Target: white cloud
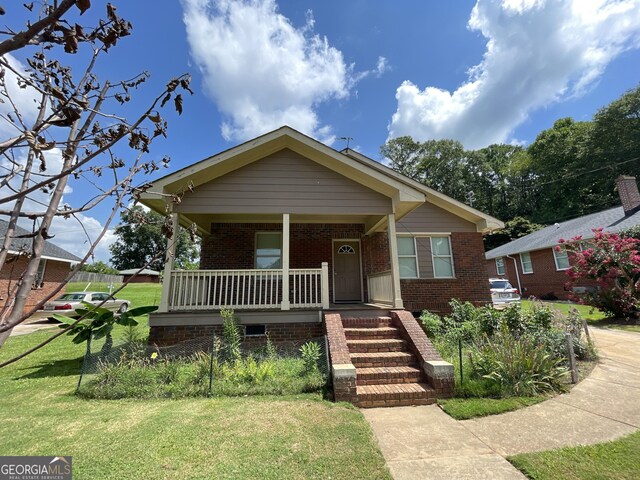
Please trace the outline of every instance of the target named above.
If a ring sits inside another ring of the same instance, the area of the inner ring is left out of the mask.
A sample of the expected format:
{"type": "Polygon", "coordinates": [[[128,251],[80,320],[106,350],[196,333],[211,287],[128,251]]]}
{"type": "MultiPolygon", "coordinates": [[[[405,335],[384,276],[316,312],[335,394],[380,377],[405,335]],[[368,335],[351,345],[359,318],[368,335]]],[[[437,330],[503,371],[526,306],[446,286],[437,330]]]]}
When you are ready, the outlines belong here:
{"type": "MultiPolygon", "coordinates": [[[[313,15],[308,11],[306,24],[299,28],[294,27],[288,19],[278,12],[275,0],[184,0],[184,19],[192,55],[202,72],[207,93],[213,98],[226,119],[222,126],[222,134],[226,140],[245,140],[286,124],[318,138],[331,141],[331,128],[320,121],[316,111],[318,105],[329,100],[347,98],[352,85],[363,77],[353,72],[354,66],[345,64],[342,53],[329,45],[327,38],[314,33],[313,15]]],[[[386,68],[386,62],[383,58],[375,71],[382,74],[386,68]]]]}
{"type": "MultiPolygon", "coordinates": [[[[4,72],[4,87],[0,88],[1,93],[0,114],[3,118],[10,114],[14,121],[17,121],[12,102],[28,126],[30,122],[34,121],[37,115],[38,109],[38,102],[39,96],[36,90],[30,87],[21,88],[18,84],[17,75],[11,70],[5,67],[4,72]],[[9,95],[11,102],[5,95],[5,93],[9,95]]],[[[10,138],[20,133],[12,123],[6,118],[0,119],[0,134],[3,138],[10,138]]],[[[26,71],[27,67],[9,53],[4,56],[5,61],[22,75],[27,77],[26,71]]]]}
{"type": "MultiPolygon", "coordinates": [[[[78,213],[75,218],[54,217],[48,234],[55,236],[50,241],[56,245],[82,258],[88,250],[92,242],[96,240],[103,228],[103,224],[93,217],[78,213]]],[[[25,199],[22,210],[24,212],[43,212],[50,202],[50,193],[46,193],[41,190],[36,190],[25,199]]],[[[62,153],[60,149],[54,148],[48,151],[44,152],[46,160],[46,174],[50,175],[61,172],[62,166],[62,153]]],[[[109,261],[111,255],[108,249],[109,245],[115,241],[115,236],[112,228],[110,228],[94,251],[95,260],[109,261]]],[[[17,224],[30,231],[33,227],[33,221],[26,218],[20,218],[17,224]]],[[[26,149],[17,150],[17,162],[24,165],[26,161],[26,149]]],[[[1,170],[6,174],[12,165],[8,160],[3,158],[0,162],[1,170]]],[[[10,186],[16,191],[23,179],[18,175],[10,182],[10,186]]],[[[0,198],[14,193],[9,186],[5,186],[0,189],[0,198]]],[[[14,202],[0,204],[0,209],[7,210],[14,206],[14,202]]],[[[33,172],[34,180],[38,181],[42,178],[38,176],[38,165],[33,172]]],[[[74,189],[68,184],[64,190],[64,194],[70,194],[74,189]]],[[[0,216],[4,220],[8,220],[8,216],[0,216]]],[[[63,196],[61,206],[66,203],[63,196]]],[[[68,179],[72,182],[72,176],[68,179]]]]}
{"type": "Polygon", "coordinates": [[[452,92],[428,86],[422,90],[414,83],[407,80],[398,87],[396,94],[398,105],[389,127],[390,138],[408,134],[418,140],[449,138],[460,140],[467,148],[478,148],[492,143],[508,141],[513,129],[524,121],[531,111],[557,101],[582,94],[598,80],[611,60],[623,52],[640,46],[640,0],[569,0],[565,1],[535,0],[478,0],[472,11],[467,27],[473,31],[479,31],[488,41],[482,62],[470,69],[468,80],[452,92]]]}
{"type": "MultiPolygon", "coordinates": [[[[53,221],[49,233],[55,236],[50,241],[62,248],[72,253],[81,258],[85,255],[90,247],[91,243],[97,239],[104,227],[104,225],[97,219],[80,213],[76,215],[77,219],[73,218],[65,219],[57,216],[53,221]]],[[[117,239],[113,228],[109,228],[100,242],[96,247],[93,253],[96,260],[109,261],[111,254],[109,250],[109,246],[114,243],[117,239]]],[[[89,263],[93,260],[89,258],[89,263]]]]}

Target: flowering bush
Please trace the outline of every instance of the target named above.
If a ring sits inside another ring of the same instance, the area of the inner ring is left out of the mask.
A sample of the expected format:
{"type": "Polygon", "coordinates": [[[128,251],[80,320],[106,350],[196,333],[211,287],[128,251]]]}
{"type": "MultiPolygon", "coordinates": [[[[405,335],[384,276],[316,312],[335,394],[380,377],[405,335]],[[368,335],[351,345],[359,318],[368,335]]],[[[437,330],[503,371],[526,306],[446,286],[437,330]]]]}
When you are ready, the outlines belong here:
{"type": "MultiPolygon", "coordinates": [[[[576,237],[568,241],[560,240],[568,254],[571,266],[567,273],[569,280],[567,287],[572,287],[586,279],[595,281],[599,289],[574,295],[579,302],[598,308],[614,316],[637,320],[640,310],[640,241],[634,238],[611,233],[604,232],[600,229],[596,229],[592,240],[583,242],[581,237],[576,237]]],[[[556,249],[563,248],[557,245],[556,249]]]]}

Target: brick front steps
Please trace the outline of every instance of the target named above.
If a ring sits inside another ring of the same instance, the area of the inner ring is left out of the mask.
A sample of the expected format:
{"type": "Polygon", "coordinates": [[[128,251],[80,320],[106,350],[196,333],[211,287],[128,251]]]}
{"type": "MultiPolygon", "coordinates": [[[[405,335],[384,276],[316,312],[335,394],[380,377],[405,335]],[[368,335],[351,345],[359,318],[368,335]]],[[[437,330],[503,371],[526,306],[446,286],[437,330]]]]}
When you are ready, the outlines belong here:
{"type": "Polygon", "coordinates": [[[356,382],[357,406],[366,407],[421,405],[435,402],[435,391],[428,385],[415,355],[409,350],[406,340],[402,337],[400,329],[394,327],[391,317],[382,316],[375,318],[343,318],[342,321],[352,364],[356,370],[356,382]]]}
{"type": "Polygon", "coordinates": [[[324,317],[331,364],[334,396],[336,400],[350,402],[361,407],[376,407],[422,405],[433,403],[439,398],[450,397],[453,392],[453,366],[442,360],[418,323],[410,313],[402,310],[393,310],[376,317],[360,316],[352,312],[343,312],[352,316],[344,318],[337,312],[325,312],[324,317]]]}

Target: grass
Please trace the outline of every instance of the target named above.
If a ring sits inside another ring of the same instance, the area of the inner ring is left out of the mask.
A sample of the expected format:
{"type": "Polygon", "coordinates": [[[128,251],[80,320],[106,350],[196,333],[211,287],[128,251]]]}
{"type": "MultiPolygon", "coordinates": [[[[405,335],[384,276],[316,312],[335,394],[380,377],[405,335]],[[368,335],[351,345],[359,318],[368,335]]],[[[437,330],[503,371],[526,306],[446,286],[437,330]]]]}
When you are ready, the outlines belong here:
{"type": "Polygon", "coordinates": [[[634,480],[639,477],[640,467],[640,431],[614,441],[590,446],[572,447],[537,453],[520,454],[507,459],[531,479],[540,480],[552,479],[579,480],[634,480]]]}
{"type": "MultiPolygon", "coordinates": [[[[586,305],[558,302],[543,302],[552,304],[553,308],[557,309],[563,313],[568,313],[570,309],[577,309],[589,325],[604,328],[611,328],[624,331],[640,333],[640,325],[622,323],[609,317],[603,312],[586,305]]],[[[522,300],[522,307],[526,309],[531,309],[532,302],[528,300],[522,300]]]]}
{"type": "MultiPolygon", "coordinates": [[[[74,345],[68,336],[63,336],[44,348],[20,361],[0,370],[3,421],[0,425],[0,455],[73,455],[74,479],[203,479],[277,479],[282,478],[387,479],[391,478],[368,424],[358,410],[349,405],[324,401],[320,394],[227,398],[158,399],[88,400],[73,395],[81,365],[85,345],[74,345]]],[[[0,350],[0,361],[8,359],[47,338],[50,332],[38,332],[10,338],[0,350]]],[[[139,297],[128,299],[148,303],[154,292],[139,284],[130,286],[129,293],[141,289],[139,297]]]]}
{"type": "Polygon", "coordinates": [[[535,397],[513,397],[496,399],[488,398],[464,398],[442,399],[438,400],[438,405],[449,415],[457,420],[461,420],[503,413],[515,410],[542,402],[547,397],[541,396],[535,397]]]}

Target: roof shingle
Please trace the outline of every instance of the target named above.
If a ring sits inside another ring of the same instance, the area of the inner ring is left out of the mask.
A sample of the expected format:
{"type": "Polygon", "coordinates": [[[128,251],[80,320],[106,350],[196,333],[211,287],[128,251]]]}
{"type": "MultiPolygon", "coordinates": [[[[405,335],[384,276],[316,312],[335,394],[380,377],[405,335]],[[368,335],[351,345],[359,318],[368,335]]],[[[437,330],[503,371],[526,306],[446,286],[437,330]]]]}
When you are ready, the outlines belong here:
{"type": "Polygon", "coordinates": [[[552,247],[558,244],[560,239],[569,240],[577,236],[581,236],[586,239],[593,238],[593,229],[601,228],[605,231],[613,233],[623,231],[640,223],[640,211],[626,217],[622,206],[620,206],[549,226],[486,252],[485,257],[489,259],[552,247]]]}
{"type": "MultiPolygon", "coordinates": [[[[45,243],[42,256],[51,259],[74,263],[76,262],[80,262],[81,259],[61,248],[49,241],[45,241],[45,243]]],[[[31,249],[33,240],[31,237],[23,238],[14,238],[29,235],[30,233],[26,229],[16,226],[15,236],[12,240],[10,248],[11,252],[18,252],[25,249],[28,251],[31,249]]],[[[4,242],[9,223],[4,220],[0,220],[0,242],[4,242]]]]}

